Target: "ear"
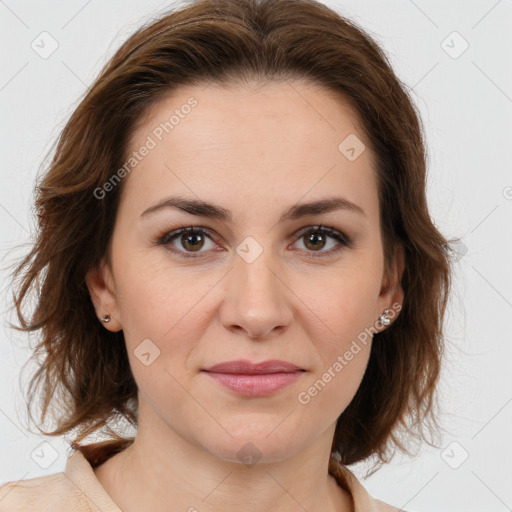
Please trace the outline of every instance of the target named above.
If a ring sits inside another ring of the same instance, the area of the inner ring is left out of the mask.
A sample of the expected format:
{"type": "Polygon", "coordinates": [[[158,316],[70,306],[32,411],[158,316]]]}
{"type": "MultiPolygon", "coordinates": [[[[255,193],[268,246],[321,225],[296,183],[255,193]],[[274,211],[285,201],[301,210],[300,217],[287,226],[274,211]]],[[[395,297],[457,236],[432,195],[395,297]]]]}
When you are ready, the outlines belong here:
{"type": "MultiPolygon", "coordinates": [[[[384,277],[382,283],[378,301],[379,310],[377,313],[377,318],[387,309],[391,310],[389,316],[393,324],[402,308],[404,297],[404,292],[401,283],[402,276],[405,268],[405,254],[403,245],[399,243],[395,248],[395,252],[392,264],[392,267],[384,277]]],[[[383,330],[387,326],[383,326],[383,330]]]]}
{"type": "Polygon", "coordinates": [[[109,314],[111,319],[108,323],[103,323],[104,327],[113,332],[121,331],[122,327],[119,314],[114,281],[111,269],[107,262],[104,259],[97,268],[90,269],[86,274],[85,281],[91,297],[99,322],[103,316],[109,314]]]}

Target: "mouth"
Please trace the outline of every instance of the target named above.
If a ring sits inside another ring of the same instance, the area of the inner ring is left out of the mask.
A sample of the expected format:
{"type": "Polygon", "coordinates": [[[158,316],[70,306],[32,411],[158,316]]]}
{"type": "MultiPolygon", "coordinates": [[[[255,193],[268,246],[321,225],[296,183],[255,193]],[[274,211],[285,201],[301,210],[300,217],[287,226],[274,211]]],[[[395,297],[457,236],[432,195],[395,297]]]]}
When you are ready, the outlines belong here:
{"type": "Polygon", "coordinates": [[[202,372],[223,386],[240,395],[251,397],[262,396],[268,396],[290,385],[301,377],[307,371],[289,362],[274,360],[255,363],[245,360],[237,360],[218,364],[202,370],[202,372]]]}

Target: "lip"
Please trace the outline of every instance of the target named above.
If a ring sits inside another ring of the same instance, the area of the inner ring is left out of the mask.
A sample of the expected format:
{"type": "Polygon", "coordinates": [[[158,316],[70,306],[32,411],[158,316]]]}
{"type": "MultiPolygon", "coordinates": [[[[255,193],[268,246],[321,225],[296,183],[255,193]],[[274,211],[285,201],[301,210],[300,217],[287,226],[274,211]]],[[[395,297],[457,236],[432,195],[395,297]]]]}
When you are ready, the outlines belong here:
{"type": "Polygon", "coordinates": [[[271,360],[258,363],[253,363],[246,360],[237,360],[218,364],[203,370],[204,373],[225,387],[241,395],[251,397],[270,395],[286,387],[294,382],[302,376],[305,370],[295,365],[285,361],[275,360],[271,360]]]}
{"type": "Polygon", "coordinates": [[[253,375],[279,373],[290,373],[298,371],[303,371],[303,369],[291,363],[280,360],[269,360],[256,363],[246,360],[234,360],[231,361],[220,363],[204,369],[204,371],[210,372],[236,374],[253,375]]]}

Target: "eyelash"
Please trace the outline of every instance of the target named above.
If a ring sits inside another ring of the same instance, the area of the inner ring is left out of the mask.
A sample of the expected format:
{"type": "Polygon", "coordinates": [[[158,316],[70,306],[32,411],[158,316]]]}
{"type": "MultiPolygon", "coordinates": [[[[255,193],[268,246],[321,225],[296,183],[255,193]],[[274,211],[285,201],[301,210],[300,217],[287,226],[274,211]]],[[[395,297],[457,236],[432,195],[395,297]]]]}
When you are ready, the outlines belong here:
{"type": "MultiPolygon", "coordinates": [[[[298,240],[308,234],[319,234],[326,235],[338,241],[338,245],[333,249],[321,252],[309,251],[305,251],[310,253],[306,257],[312,259],[322,258],[334,255],[344,248],[349,248],[354,245],[352,240],[339,231],[332,227],[328,226],[312,226],[302,229],[296,235],[298,240]]],[[[199,226],[188,226],[172,231],[168,231],[161,235],[157,236],[153,243],[159,245],[167,246],[181,235],[185,233],[206,235],[214,242],[218,244],[218,242],[210,229],[199,226]]],[[[189,253],[178,250],[171,246],[167,249],[183,258],[200,258],[202,253],[189,253]]]]}

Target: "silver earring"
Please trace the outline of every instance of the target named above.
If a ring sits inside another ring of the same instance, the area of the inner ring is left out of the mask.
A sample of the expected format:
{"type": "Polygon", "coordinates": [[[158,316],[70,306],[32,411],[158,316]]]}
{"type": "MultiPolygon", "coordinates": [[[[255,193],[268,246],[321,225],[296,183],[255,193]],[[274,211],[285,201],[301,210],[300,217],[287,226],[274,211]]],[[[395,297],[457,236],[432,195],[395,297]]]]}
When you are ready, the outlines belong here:
{"type": "Polygon", "coordinates": [[[104,315],[101,319],[102,322],[106,323],[110,322],[111,318],[110,314],[105,314],[107,315],[104,315]]]}
{"type": "Polygon", "coordinates": [[[390,324],[391,322],[391,320],[389,316],[392,312],[392,310],[387,309],[385,310],[384,310],[383,314],[379,316],[379,319],[378,319],[380,323],[386,326],[390,324]]]}

